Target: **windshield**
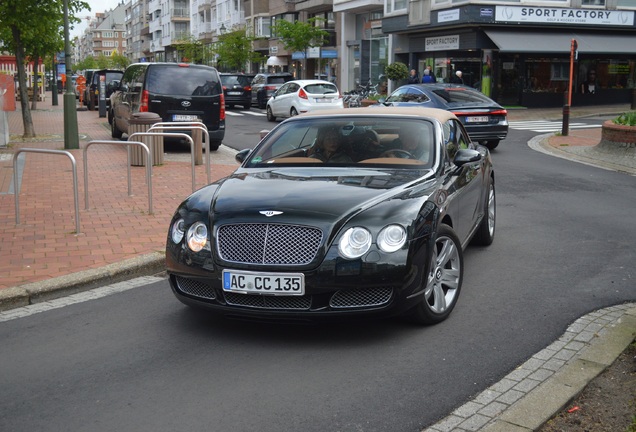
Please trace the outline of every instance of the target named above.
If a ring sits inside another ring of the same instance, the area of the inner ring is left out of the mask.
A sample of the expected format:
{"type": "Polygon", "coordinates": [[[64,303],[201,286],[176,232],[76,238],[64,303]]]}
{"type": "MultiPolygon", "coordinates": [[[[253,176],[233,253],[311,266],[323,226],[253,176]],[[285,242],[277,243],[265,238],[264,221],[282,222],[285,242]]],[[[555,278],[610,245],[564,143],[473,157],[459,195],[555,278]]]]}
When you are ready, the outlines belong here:
{"type": "Polygon", "coordinates": [[[446,101],[449,106],[472,105],[477,104],[482,105],[484,104],[489,105],[494,103],[491,99],[478,91],[464,87],[450,87],[442,89],[437,89],[433,90],[434,93],[445,101],[446,101]]]}
{"type": "Polygon", "coordinates": [[[249,156],[244,165],[246,167],[262,167],[274,165],[287,165],[310,164],[321,166],[356,166],[367,164],[378,164],[409,168],[431,168],[435,157],[434,132],[434,124],[428,119],[402,119],[391,116],[385,117],[354,117],[344,118],[340,116],[305,119],[296,119],[282,123],[269,134],[265,139],[249,156]]]}
{"type": "Polygon", "coordinates": [[[207,96],[220,94],[222,92],[217,73],[214,68],[180,66],[176,65],[172,66],[157,66],[149,68],[147,80],[147,88],[150,93],[166,95],[180,95],[207,96]]]}

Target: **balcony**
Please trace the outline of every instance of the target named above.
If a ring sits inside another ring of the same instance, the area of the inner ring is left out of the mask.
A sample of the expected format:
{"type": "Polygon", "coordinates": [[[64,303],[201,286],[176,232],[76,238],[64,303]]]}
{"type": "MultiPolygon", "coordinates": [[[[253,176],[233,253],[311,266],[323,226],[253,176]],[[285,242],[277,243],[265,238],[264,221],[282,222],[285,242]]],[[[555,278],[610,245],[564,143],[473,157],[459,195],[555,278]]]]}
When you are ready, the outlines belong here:
{"type": "Polygon", "coordinates": [[[181,22],[185,21],[189,21],[189,9],[185,8],[173,8],[175,9],[171,9],[170,16],[170,20],[173,21],[181,22]]]}

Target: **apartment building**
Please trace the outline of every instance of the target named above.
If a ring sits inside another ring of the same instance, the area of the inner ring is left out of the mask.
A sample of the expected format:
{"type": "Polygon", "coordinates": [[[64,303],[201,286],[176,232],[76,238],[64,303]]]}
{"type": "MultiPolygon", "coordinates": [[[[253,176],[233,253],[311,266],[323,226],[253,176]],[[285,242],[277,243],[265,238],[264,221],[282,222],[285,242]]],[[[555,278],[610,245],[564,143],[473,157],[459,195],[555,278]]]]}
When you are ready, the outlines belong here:
{"type": "Polygon", "coordinates": [[[148,14],[149,0],[137,0],[135,1],[128,1],[125,5],[125,17],[124,21],[126,44],[127,49],[125,55],[133,62],[141,62],[152,61],[153,56],[150,49],[151,41],[148,19],[148,14]]]}
{"type": "Polygon", "coordinates": [[[124,25],[125,19],[125,5],[122,3],[115,8],[109,11],[96,13],[90,22],[88,27],[80,39],[79,54],[80,59],[90,56],[98,57],[99,55],[109,56],[116,52],[120,54],[126,54],[127,48],[127,43],[124,25]]]}

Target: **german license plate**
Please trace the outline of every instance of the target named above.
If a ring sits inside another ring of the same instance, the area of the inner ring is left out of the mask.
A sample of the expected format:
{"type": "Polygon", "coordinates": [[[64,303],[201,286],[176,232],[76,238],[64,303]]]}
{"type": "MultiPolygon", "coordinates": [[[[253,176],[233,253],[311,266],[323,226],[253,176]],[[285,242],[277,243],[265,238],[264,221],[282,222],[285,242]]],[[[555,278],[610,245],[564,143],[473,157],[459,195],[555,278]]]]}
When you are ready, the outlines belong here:
{"type": "Polygon", "coordinates": [[[191,121],[199,121],[198,116],[194,115],[184,115],[177,114],[173,115],[173,121],[180,121],[184,122],[191,121]]]}
{"type": "Polygon", "coordinates": [[[488,116],[469,116],[471,117],[466,117],[466,123],[479,123],[488,122],[489,120],[488,116]]]}
{"type": "Polygon", "coordinates": [[[300,273],[266,273],[231,270],[223,270],[223,291],[251,294],[276,295],[304,295],[304,274],[300,273]]]}
{"type": "Polygon", "coordinates": [[[317,103],[330,103],[331,101],[331,99],[325,98],[316,98],[315,101],[317,103]]]}
{"type": "Polygon", "coordinates": [[[240,96],[241,94],[241,92],[227,92],[228,95],[233,96],[240,96]]]}

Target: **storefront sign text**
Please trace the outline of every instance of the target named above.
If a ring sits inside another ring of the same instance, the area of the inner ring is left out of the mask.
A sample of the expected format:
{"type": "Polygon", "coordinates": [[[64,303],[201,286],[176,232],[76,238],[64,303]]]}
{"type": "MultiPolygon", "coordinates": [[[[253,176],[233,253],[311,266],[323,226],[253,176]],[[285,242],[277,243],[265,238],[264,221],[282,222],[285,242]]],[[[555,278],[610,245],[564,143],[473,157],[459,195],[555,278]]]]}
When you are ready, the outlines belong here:
{"type": "Polygon", "coordinates": [[[459,9],[452,9],[454,10],[450,10],[442,11],[438,12],[438,23],[457,21],[458,21],[460,17],[460,13],[459,9]]]}
{"type": "Polygon", "coordinates": [[[444,50],[459,49],[459,35],[448,35],[450,36],[431,37],[425,39],[425,51],[439,51],[444,50]]]}
{"type": "Polygon", "coordinates": [[[542,23],[567,24],[599,25],[622,26],[634,26],[634,11],[571,9],[536,7],[496,6],[495,22],[499,22],[504,21],[542,23]]]}

